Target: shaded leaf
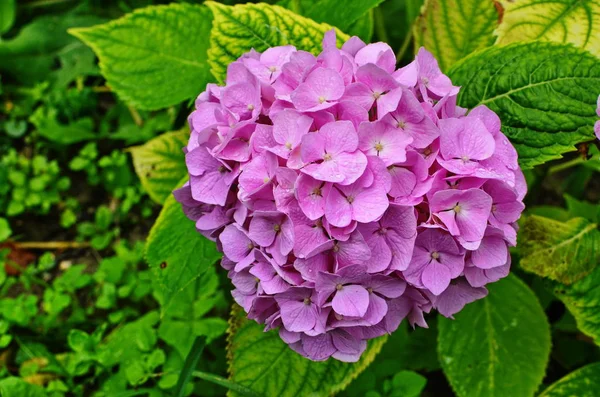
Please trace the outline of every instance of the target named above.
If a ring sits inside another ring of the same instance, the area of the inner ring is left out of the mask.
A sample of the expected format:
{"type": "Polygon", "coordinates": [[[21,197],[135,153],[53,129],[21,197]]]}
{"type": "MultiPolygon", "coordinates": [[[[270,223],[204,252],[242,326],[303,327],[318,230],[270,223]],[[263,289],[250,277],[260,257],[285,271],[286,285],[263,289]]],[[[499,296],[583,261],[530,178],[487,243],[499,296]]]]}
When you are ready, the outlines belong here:
{"type": "Polygon", "coordinates": [[[543,379],[550,352],[550,328],[545,314],[533,292],[520,280],[514,274],[489,286],[489,295],[485,298],[470,304],[457,314],[455,320],[439,317],[439,327],[438,350],[443,370],[456,394],[460,397],[494,396],[529,397],[533,395],[543,379]]]}
{"type": "Polygon", "coordinates": [[[574,317],[578,328],[584,333],[593,338],[596,344],[600,346],[600,267],[596,261],[594,270],[584,278],[570,285],[564,285],[559,283],[555,283],[554,288],[555,295],[562,301],[574,317]]]}
{"type": "Polygon", "coordinates": [[[12,26],[14,22],[16,14],[16,7],[15,0],[3,0],[0,4],[0,35],[8,31],[12,26]]]}
{"type": "Polygon", "coordinates": [[[39,17],[22,29],[16,37],[10,40],[0,42],[0,71],[7,72],[22,84],[31,85],[46,78],[54,67],[57,57],[65,47],[73,45],[77,46],[77,40],[67,33],[67,28],[88,26],[103,22],[100,18],[93,16],[66,14],[67,15],[45,16],[39,17]]]}
{"type": "Polygon", "coordinates": [[[151,140],[140,146],[136,146],[129,149],[132,155],[135,170],[145,190],[154,201],[162,205],[178,183],[187,173],[184,154],[182,148],[186,145],[189,134],[187,128],[181,131],[165,133],[151,140]]]}
{"type": "Polygon", "coordinates": [[[209,68],[206,62],[209,34],[211,27],[211,13],[204,6],[184,4],[173,4],[166,6],[153,6],[144,8],[105,24],[83,29],[72,29],[68,31],[94,49],[99,58],[101,71],[109,86],[125,101],[141,109],[153,110],[170,106],[195,96],[202,91],[210,80],[209,68]]]}
{"type": "Polygon", "coordinates": [[[384,0],[366,0],[346,2],[342,7],[338,0],[283,0],[277,4],[287,8],[295,13],[306,17],[318,22],[323,22],[336,27],[344,31],[350,31],[351,25],[362,17],[367,12],[373,8],[377,7],[384,0]]]}
{"type": "Polygon", "coordinates": [[[594,139],[593,125],[597,118],[596,111],[597,96],[600,91],[600,60],[587,52],[568,45],[540,42],[533,42],[500,47],[492,47],[473,54],[455,65],[448,73],[454,84],[462,86],[458,100],[459,105],[469,108],[484,104],[497,113],[502,121],[502,130],[509,138],[519,153],[519,162],[522,168],[529,168],[553,159],[560,158],[563,153],[575,150],[575,144],[594,139]]]}
{"type": "Polygon", "coordinates": [[[567,375],[547,388],[539,397],[570,397],[574,396],[581,397],[596,397],[600,388],[600,363],[594,363],[579,369],[567,375]]]}

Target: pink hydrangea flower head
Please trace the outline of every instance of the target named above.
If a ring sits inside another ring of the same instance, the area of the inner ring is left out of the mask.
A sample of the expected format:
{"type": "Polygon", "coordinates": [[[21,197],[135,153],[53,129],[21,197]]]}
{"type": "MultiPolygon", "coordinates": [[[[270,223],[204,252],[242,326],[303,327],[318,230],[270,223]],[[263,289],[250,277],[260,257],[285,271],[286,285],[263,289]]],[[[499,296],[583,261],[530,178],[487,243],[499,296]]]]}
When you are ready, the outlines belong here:
{"type": "Polygon", "coordinates": [[[394,332],[404,319],[413,326],[427,327],[427,313],[434,309],[450,318],[467,304],[488,294],[485,285],[508,275],[511,263],[508,247],[516,244],[516,223],[524,209],[525,181],[517,163],[517,153],[502,132],[500,118],[484,105],[469,111],[457,105],[458,88],[441,72],[434,57],[422,47],[413,63],[397,69],[393,50],[385,43],[366,44],[353,36],[339,50],[333,30],[323,38],[323,52],[316,56],[289,46],[271,48],[262,53],[251,51],[228,67],[225,87],[208,84],[206,91],[199,95],[189,119],[190,139],[184,150],[190,180],[173,194],[200,233],[215,242],[224,255],[221,263],[232,282],[234,299],[253,320],[264,325],[266,331],[278,328],[281,339],[298,353],[314,361],[333,359],[351,362],[358,361],[369,339],[394,332]]]}

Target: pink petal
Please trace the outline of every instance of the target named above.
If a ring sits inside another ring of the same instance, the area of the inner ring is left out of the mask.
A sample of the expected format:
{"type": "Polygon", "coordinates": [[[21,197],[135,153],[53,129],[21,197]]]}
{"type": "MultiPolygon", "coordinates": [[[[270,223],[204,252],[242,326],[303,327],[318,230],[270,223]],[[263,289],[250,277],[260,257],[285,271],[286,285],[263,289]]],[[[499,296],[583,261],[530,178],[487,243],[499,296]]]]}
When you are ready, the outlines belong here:
{"type": "Polygon", "coordinates": [[[421,278],[423,285],[428,289],[435,295],[439,295],[449,286],[451,278],[450,272],[448,268],[435,260],[434,259],[431,263],[424,268],[421,278]]]}
{"type": "Polygon", "coordinates": [[[357,317],[363,317],[367,310],[369,303],[369,293],[364,287],[357,285],[344,285],[336,292],[332,302],[332,307],[335,312],[344,316],[357,317]]]}

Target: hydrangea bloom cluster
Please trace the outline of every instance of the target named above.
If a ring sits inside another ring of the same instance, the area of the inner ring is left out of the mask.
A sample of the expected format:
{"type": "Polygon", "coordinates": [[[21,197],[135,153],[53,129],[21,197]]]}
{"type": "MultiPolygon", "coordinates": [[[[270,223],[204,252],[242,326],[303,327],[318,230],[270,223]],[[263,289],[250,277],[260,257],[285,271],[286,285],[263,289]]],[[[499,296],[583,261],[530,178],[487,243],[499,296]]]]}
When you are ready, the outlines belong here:
{"type": "Polygon", "coordinates": [[[393,50],[385,43],[367,44],[353,36],[338,50],[334,31],[325,34],[322,53],[318,57],[290,46],[271,48],[262,53],[250,51],[228,67],[225,87],[209,84],[196,101],[196,109],[189,117],[191,136],[185,149],[190,182],[174,193],[199,232],[216,242],[224,254],[222,262],[234,286],[233,296],[253,320],[265,325],[265,330],[279,328],[280,336],[292,349],[313,360],[335,359],[356,362],[366,347],[367,340],[394,331],[405,317],[413,326],[428,327],[423,315],[434,308],[449,318],[466,304],[487,295],[486,284],[508,275],[510,264],[509,246],[516,244],[516,222],[522,211],[526,187],[515,149],[501,132],[499,117],[483,105],[468,112],[455,104],[459,90],[440,70],[434,57],[423,48],[410,65],[397,69],[393,50]]]}

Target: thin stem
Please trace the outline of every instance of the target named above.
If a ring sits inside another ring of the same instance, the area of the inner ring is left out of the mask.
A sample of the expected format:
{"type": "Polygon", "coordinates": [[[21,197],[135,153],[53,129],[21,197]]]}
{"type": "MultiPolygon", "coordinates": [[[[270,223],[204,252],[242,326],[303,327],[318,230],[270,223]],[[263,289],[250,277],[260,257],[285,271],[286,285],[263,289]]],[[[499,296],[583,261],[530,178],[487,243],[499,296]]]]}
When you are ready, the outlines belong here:
{"type": "Polygon", "coordinates": [[[87,242],[61,241],[56,241],[44,242],[34,241],[32,242],[13,242],[15,248],[22,249],[31,249],[50,250],[73,249],[87,248],[91,245],[87,242]]]}
{"type": "Polygon", "coordinates": [[[257,397],[259,395],[252,390],[246,387],[222,377],[212,374],[199,371],[192,372],[192,376],[205,380],[212,383],[217,384],[237,393],[240,395],[245,396],[257,397]]]}
{"type": "Polygon", "coordinates": [[[23,8],[35,8],[42,7],[51,6],[63,3],[68,3],[74,1],[72,0],[38,0],[40,1],[36,1],[28,3],[23,5],[23,8]]]}
{"type": "Polygon", "coordinates": [[[563,163],[558,164],[549,168],[548,173],[550,175],[584,163],[586,161],[582,158],[580,156],[569,161],[567,161],[563,163]]]}
{"type": "Polygon", "coordinates": [[[409,29],[399,50],[396,55],[397,63],[401,61],[405,54],[412,40],[413,34],[413,29],[414,21],[409,28],[409,29]]]}
{"type": "Polygon", "coordinates": [[[92,91],[98,93],[107,93],[111,92],[111,91],[110,87],[106,86],[94,86],[96,87],[92,87],[92,91]]]}
{"type": "Polygon", "coordinates": [[[129,105],[128,104],[128,108],[133,120],[134,120],[135,124],[139,127],[143,126],[143,120],[138,111],[133,107],[129,105]]]}
{"type": "Polygon", "coordinates": [[[375,27],[378,39],[383,42],[389,42],[389,39],[385,28],[385,24],[383,16],[381,9],[378,7],[373,10],[374,22],[375,27]]]}

